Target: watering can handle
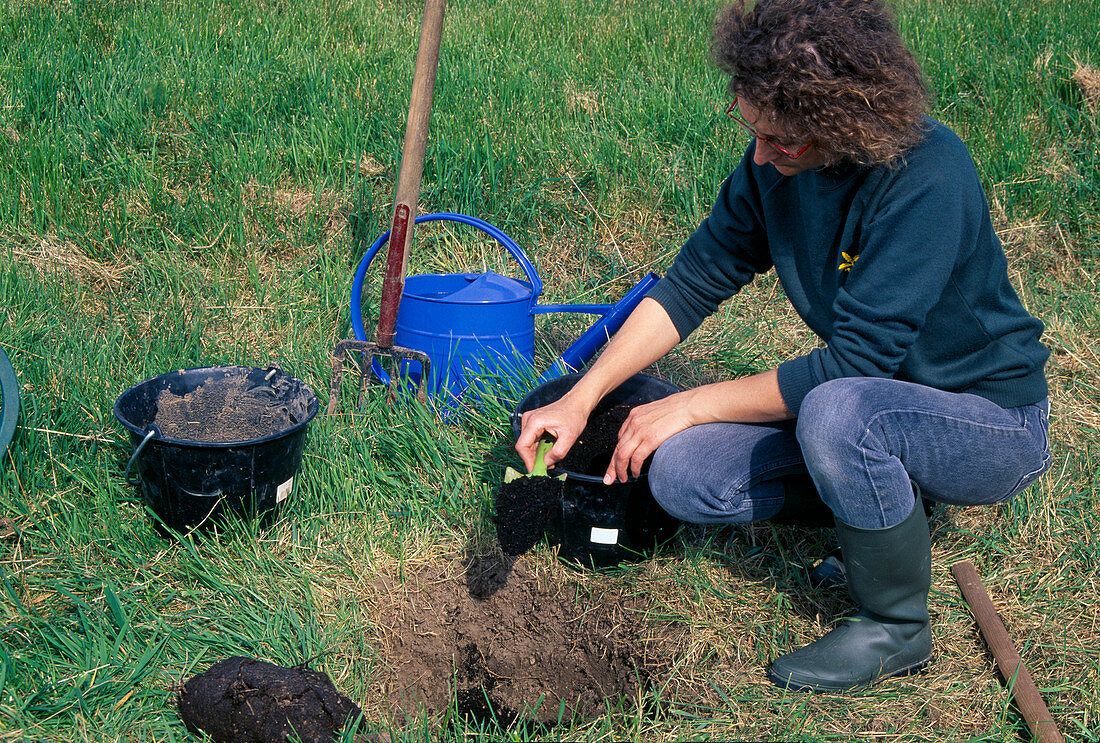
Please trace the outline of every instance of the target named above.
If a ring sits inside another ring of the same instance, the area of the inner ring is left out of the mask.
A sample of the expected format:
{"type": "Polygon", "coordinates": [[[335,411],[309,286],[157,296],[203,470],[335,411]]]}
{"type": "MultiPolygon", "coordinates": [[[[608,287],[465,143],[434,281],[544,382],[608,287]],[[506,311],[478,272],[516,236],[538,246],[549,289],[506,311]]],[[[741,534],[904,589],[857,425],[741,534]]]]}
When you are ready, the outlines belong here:
{"type": "Polygon", "coordinates": [[[2,415],[0,415],[0,458],[2,458],[13,438],[17,423],[19,408],[18,380],[14,370],[4,350],[0,347],[0,405],[2,405],[2,415]]]}
{"type": "MultiPolygon", "coordinates": [[[[514,240],[498,228],[483,220],[463,214],[445,212],[422,215],[414,219],[414,224],[435,221],[452,221],[472,226],[497,240],[519,263],[532,287],[531,306],[533,310],[542,291],[543,285],[533,264],[529,258],[514,240]]],[[[353,332],[356,339],[362,341],[367,339],[362,319],[361,296],[367,270],[372,260],[389,238],[391,232],[387,231],[380,236],[370,247],[361,259],[354,279],[351,294],[350,309],[353,332]]]]}

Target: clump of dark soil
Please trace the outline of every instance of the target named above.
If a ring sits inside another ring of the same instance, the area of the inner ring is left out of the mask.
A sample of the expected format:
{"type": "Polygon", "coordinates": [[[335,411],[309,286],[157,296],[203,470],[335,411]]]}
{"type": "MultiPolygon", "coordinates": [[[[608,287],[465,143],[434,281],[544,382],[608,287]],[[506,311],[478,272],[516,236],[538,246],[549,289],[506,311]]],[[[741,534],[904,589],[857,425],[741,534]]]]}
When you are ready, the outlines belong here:
{"type": "Polygon", "coordinates": [[[157,410],[154,422],[165,437],[200,442],[242,442],[277,433],[288,429],[307,416],[307,406],[304,398],[292,390],[289,380],[277,378],[269,385],[251,386],[246,377],[228,373],[223,377],[213,379],[185,394],[179,395],[168,389],[162,390],[157,399],[157,410]]]}
{"type": "Polygon", "coordinates": [[[662,653],[649,653],[656,628],[644,621],[642,611],[630,611],[633,599],[613,590],[593,595],[544,584],[521,562],[513,564],[484,556],[442,564],[428,564],[414,572],[406,564],[404,581],[386,580],[380,586],[378,614],[382,623],[382,656],[386,666],[378,687],[386,692],[394,722],[415,721],[419,709],[438,717],[453,708],[468,719],[505,725],[517,720],[547,725],[587,718],[605,713],[607,704],[629,709],[637,702],[650,678],[671,660],[662,653]],[[477,580],[462,580],[462,570],[478,570],[477,580]]]}
{"type": "Polygon", "coordinates": [[[590,416],[587,425],[564,458],[555,466],[558,469],[585,475],[602,476],[607,470],[618,441],[618,433],[633,406],[617,405],[610,407],[597,407],[590,416]]]}
{"type": "Polygon", "coordinates": [[[285,743],[293,732],[302,743],[332,743],[350,718],[355,719],[361,712],[356,705],[338,692],[326,674],[301,666],[286,668],[252,658],[232,657],[216,663],[204,672],[193,677],[184,684],[178,700],[179,712],[188,730],[197,735],[202,731],[218,743],[285,743]]]}
{"type": "Polygon", "coordinates": [[[513,568],[512,556],[493,552],[485,554],[475,554],[471,552],[467,554],[462,563],[465,570],[467,588],[471,596],[477,599],[486,599],[505,586],[513,568]]]}
{"type": "Polygon", "coordinates": [[[498,488],[494,501],[494,517],[499,543],[505,554],[516,556],[522,554],[533,547],[544,536],[556,510],[560,510],[563,493],[563,481],[551,477],[527,475],[503,484],[498,488]]]}

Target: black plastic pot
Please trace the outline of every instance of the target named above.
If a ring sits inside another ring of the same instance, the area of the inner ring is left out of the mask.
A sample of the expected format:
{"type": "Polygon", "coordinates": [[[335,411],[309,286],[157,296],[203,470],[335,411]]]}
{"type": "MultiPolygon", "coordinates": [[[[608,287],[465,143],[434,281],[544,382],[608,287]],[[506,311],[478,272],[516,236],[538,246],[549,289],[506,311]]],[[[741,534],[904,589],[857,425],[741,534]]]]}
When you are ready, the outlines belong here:
{"type": "Polygon", "coordinates": [[[141,487],[144,501],[155,516],[154,525],[163,536],[170,529],[179,532],[202,531],[222,521],[229,512],[245,518],[260,518],[265,525],[272,522],[291,491],[302,460],[307,424],[318,412],[318,400],[309,386],[277,369],[227,366],[180,370],[152,378],[123,392],[116,401],[113,413],[126,429],[135,448],[127,468],[127,480],[141,487]],[[284,429],[250,440],[219,442],[194,441],[163,436],[156,424],[158,398],[164,390],[181,397],[214,380],[237,379],[248,389],[271,392],[275,404],[285,405],[291,424],[284,429]],[[136,465],[137,478],[130,474],[136,465]]]}
{"type": "MultiPolygon", "coordinates": [[[[551,525],[551,538],[560,544],[559,558],[589,567],[601,569],[643,559],[651,555],[656,547],[671,538],[679,530],[680,522],[662,509],[652,496],[644,468],[641,475],[628,481],[604,485],[602,474],[574,472],[558,467],[549,474],[565,474],[563,503],[557,523],[551,525]]],[[[663,398],[681,390],[673,383],[648,375],[637,373],[605,397],[601,406],[637,405],[663,398]]],[[[518,440],[522,414],[555,401],[571,389],[582,375],[574,374],[554,379],[532,390],[518,405],[511,418],[512,437],[518,440]]]]}

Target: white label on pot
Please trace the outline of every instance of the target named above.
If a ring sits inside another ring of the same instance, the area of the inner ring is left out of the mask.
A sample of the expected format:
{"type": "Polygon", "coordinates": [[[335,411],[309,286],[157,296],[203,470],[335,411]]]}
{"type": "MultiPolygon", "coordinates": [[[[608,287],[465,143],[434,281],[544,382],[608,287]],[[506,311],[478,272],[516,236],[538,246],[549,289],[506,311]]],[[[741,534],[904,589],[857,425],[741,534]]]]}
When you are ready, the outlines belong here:
{"type": "Polygon", "coordinates": [[[591,528],[590,540],[592,543],[612,545],[617,544],[619,531],[618,529],[610,529],[595,527],[591,528]]]}
{"type": "Polygon", "coordinates": [[[288,497],[292,491],[294,478],[292,477],[277,487],[276,499],[276,503],[280,503],[288,497]]]}

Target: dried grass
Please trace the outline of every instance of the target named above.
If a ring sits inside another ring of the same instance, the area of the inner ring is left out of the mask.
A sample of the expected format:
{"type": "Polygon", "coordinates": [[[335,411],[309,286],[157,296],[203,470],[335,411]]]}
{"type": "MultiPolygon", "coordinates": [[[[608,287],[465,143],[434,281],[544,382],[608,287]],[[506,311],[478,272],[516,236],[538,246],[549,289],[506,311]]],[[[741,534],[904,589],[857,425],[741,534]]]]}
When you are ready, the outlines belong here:
{"type": "Polygon", "coordinates": [[[1071,77],[1081,90],[1087,108],[1090,114],[1094,116],[1100,113],[1100,70],[1087,64],[1075,61],[1075,69],[1071,77]]]}
{"type": "Polygon", "coordinates": [[[1040,168],[1043,175],[1049,178],[1060,180],[1069,180],[1079,178],[1079,174],[1071,161],[1058,145],[1052,144],[1045,150],[1040,168]]]}
{"type": "Polygon", "coordinates": [[[51,232],[31,246],[17,244],[11,248],[12,255],[17,259],[31,266],[41,278],[60,278],[82,282],[98,290],[114,294],[123,288],[125,280],[133,272],[133,266],[118,261],[104,262],[95,260],[72,241],[60,239],[51,232]]]}
{"type": "Polygon", "coordinates": [[[582,111],[589,116],[597,115],[600,112],[601,106],[598,93],[593,91],[586,91],[578,90],[572,81],[568,81],[565,90],[567,110],[571,113],[576,113],[582,111]]]}
{"type": "MultiPolygon", "coordinates": [[[[270,246],[276,246],[281,254],[293,256],[301,255],[303,251],[315,247],[311,245],[295,245],[285,238],[279,239],[281,235],[293,235],[302,231],[302,227],[311,219],[322,220],[321,236],[323,245],[330,245],[345,229],[352,210],[349,196],[329,191],[318,193],[292,185],[268,187],[251,181],[242,186],[242,196],[247,209],[246,225],[250,237],[258,243],[270,246]]],[[[366,157],[359,167],[381,167],[366,157]]]]}
{"type": "Polygon", "coordinates": [[[358,170],[361,175],[372,178],[382,176],[390,172],[387,168],[370,154],[364,154],[358,164],[358,170]]]}
{"type": "Polygon", "coordinates": [[[994,201],[993,208],[995,228],[1004,246],[1014,287],[1031,287],[1020,292],[1024,305],[1042,318],[1046,326],[1043,340],[1052,353],[1047,369],[1051,394],[1053,423],[1063,444],[1070,449],[1077,449],[1089,443],[1100,426],[1100,393],[1094,388],[1094,381],[1100,373],[1100,355],[1095,320],[1072,305],[1066,305],[1058,299],[1074,293],[1095,294],[1098,289],[1098,278],[1086,268],[1084,257],[1089,252],[1066,235],[1061,226],[1038,221],[1008,222],[999,203],[994,201]]]}
{"type": "Polygon", "coordinates": [[[649,271],[658,271],[674,254],[682,239],[676,228],[658,213],[626,205],[617,206],[607,215],[599,211],[575,179],[567,175],[568,187],[561,195],[562,200],[579,198],[577,223],[590,222],[592,231],[579,234],[577,230],[562,230],[539,242],[538,261],[543,281],[554,296],[566,297],[569,302],[602,302],[607,295],[620,296],[649,271]],[[592,288],[578,288],[578,278],[611,273],[614,277],[592,288]],[[594,254],[600,256],[610,268],[593,269],[594,254]]]}

